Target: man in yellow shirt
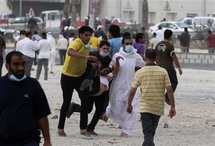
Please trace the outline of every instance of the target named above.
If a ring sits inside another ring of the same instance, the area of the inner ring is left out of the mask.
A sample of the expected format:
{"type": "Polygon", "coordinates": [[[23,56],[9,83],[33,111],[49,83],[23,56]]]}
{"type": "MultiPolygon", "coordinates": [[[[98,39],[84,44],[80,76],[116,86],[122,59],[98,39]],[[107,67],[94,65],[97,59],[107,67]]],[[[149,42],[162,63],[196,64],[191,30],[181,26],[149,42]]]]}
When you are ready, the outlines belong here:
{"type": "Polygon", "coordinates": [[[99,48],[100,41],[97,34],[95,32],[94,34],[91,38],[89,43],[92,50],[93,51],[97,51],[99,48]]]}
{"type": "Polygon", "coordinates": [[[154,146],[154,138],[155,132],[159,122],[160,116],[164,114],[164,97],[165,89],[166,89],[169,96],[168,96],[170,101],[171,109],[170,107],[169,115],[171,118],[176,115],[174,97],[171,85],[167,71],[163,68],[160,67],[155,64],[156,53],[154,49],[147,49],[145,53],[145,58],[146,66],[136,72],[132,86],[129,93],[128,102],[127,112],[131,114],[133,109],[132,105],[132,101],[134,97],[136,91],[139,86],[142,92],[141,93],[139,108],[139,111],[141,115],[142,126],[144,135],[144,141],[142,145],[143,146],[154,146]]]}
{"type": "Polygon", "coordinates": [[[61,77],[61,86],[63,94],[63,103],[61,108],[59,121],[58,126],[58,132],[59,136],[66,136],[64,130],[66,115],[71,101],[74,88],[78,93],[79,97],[81,101],[81,106],[85,108],[81,108],[80,119],[80,134],[87,136],[89,136],[89,134],[87,131],[88,113],[87,108],[88,110],[88,90],[85,90],[81,91],[80,88],[81,84],[84,80],[85,78],[85,74],[87,66],[87,61],[90,60],[96,61],[96,57],[94,56],[89,56],[90,49],[89,44],[88,44],[92,35],[93,31],[89,26],[82,26],[79,30],[79,37],[70,44],[67,50],[65,61],[63,67],[63,71],[61,77]]]}

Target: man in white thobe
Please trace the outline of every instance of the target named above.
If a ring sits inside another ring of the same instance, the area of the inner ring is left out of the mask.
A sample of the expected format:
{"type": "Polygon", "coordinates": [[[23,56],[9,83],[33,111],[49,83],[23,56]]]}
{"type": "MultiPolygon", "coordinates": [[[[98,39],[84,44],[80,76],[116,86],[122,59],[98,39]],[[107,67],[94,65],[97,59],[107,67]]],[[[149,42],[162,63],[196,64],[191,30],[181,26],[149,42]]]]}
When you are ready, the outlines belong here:
{"type": "Polygon", "coordinates": [[[110,64],[110,68],[117,64],[116,63],[116,59],[120,56],[123,58],[119,60],[119,71],[115,74],[110,87],[109,96],[110,99],[109,104],[106,110],[105,116],[112,119],[114,121],[118,123],[121,128],[121,136],[129,136],[132,129],[134,125],[136,120],[135,113],[137,110],[139,98],[139,94],[137,93],[135,98],[136,102],[134,100],[133,105],[134,109],[132,114],[128,114],[127,111],[127,107],[129,91],[135,74],[135,68],[138,67],[142,68],[145,64],[145,63],[142,58],[136,51],[132,45],[133,41],[130,37],[124,37],[122,41],[123,47],[121,47],[119,52],[114,55],[110,64]]]}

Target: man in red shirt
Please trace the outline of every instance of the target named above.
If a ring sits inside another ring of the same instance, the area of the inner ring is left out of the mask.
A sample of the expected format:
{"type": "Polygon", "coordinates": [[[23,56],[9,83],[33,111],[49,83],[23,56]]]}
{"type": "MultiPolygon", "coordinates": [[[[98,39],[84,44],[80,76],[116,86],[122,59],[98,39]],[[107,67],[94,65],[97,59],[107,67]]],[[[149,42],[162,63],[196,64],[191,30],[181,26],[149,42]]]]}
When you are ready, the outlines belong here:
{"type": "Polygon", "coordinates": [[[213,34],[211,30],[208,30],[207,42],[208,48],[208,53],[213,53],[211,54],[215,53],[215,34],[213,34]]]}

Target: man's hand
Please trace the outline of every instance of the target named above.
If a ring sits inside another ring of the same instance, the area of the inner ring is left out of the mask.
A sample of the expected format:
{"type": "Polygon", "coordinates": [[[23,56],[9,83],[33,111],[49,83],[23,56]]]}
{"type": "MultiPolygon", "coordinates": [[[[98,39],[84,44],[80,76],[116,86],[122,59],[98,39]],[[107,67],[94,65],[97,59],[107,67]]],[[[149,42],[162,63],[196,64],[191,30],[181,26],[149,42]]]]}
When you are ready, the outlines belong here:
{"type": "Polygon", "coordinates": [[[116,57],[116,62],[114,66],[113,65],[113,70],[114,72],[113,73],[117,74],[120,68],[120,65],[119,60],[122,59],[124,60],[124,58],[120,56],[116,57]]]}
{"type": "Polygon", "coordinates": [[[90,56],[89,55],[88,60],[90,60],[94,62],[95,62],[99,59],[95,56],[90,56]]]}
{"type": "Polygon", "coordinates": [[[110,72],[110,70],[107,66],[105,69],[104,67],[101,71],[100,69],[100,75],[105,76],[109,74],[110,72]]]}
{"type": "Polygon", "coordinates": [[[132,105],[128,105],[127,110],[127,112],[131,114],[133,110],[133,109],[132,105]]]}
{"type": "Polygon", "coordinates": [[[121,59],[124,60],[124,58],[120,56],[119,56],[117,57],[116,58],[116,66],[120,66],[119,60],[121,59]]]}
{"type": "Polygon", "coordinates": [[[181,68],[178,68],[179,74],[182,75],[182,72],[181,68]]]}
{"type": "Polygon", "coordinates": [[[170,112],[169,110],[169,115],[167,115],[171,118],[176,115],[176,112],[175,107],[171,107],[170,112]]]}

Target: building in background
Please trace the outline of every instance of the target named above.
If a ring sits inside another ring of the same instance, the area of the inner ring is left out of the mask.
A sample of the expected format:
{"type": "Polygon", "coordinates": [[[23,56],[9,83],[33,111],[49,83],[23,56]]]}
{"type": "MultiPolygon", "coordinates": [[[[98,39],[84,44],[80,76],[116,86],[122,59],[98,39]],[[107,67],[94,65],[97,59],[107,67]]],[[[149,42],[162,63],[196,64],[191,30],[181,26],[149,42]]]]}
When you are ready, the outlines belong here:
{"type": "MultiPolygon", "coordinates": [[[[214,6],[215,4],[215,0],[148,0],[149,13],[148,14],[148,23],[155,23],[160,22],[164,18],[167,20],[176,20],[180,18],[188,17],[201,16],[215,16],[214,6]]],[[[80,7],[77,15],[77,19],[82,20],[88,16],[93,14],[94,18],[98,17],[101,19],[106,17],[111,18],[115,17],[132,23],[142,23],[142,12],[143,0],[81,0],[80,7]]],[[[31,7],[34,11],[35,15],[39,16],[41,11],[48,10],[63,10],[65,1],[66,0],[12,0],[15,4],[14,8],[12,9],[12,13],[18,15],[20,10],[19,5],[21,1],[22,1],[22,16],[29,12],[31,7]]],[[[5,6],[6,0],[1,0],[1,6],[0,13],[3,14],[9,11],[5,6]]]]}
{"type": "Polygon", "coordinates": [[[39,16],[42,11],[49,10],[63,10],[64,6],[64,4],[65,0],[11,0],[14,4],[14,6],[11,13],[16,14],[17,18],[20,14],[20,1],[21,3],[21,16],[24,16],[30,12],[28,11],[32,8],[36,16],[39,16]]]}

